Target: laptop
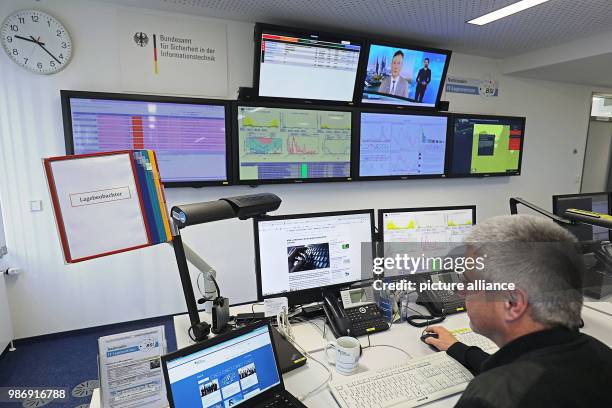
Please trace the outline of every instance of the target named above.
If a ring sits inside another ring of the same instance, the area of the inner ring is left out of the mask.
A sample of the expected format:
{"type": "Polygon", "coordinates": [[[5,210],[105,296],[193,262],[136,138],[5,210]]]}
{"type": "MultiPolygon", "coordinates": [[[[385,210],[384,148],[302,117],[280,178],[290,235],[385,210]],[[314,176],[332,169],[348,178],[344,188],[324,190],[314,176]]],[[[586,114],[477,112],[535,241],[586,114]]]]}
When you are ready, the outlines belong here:
{"type": "Polygon", "coordinates": [[[239,407],[306,407],[285,389],[271,332],[271,327],[267,321],[261,321],[215,337],[204,342],[187,347],[162,357],[162,365],[165,377],[169,406],[173,408],[212,407],[216,408],[239,407]]]}

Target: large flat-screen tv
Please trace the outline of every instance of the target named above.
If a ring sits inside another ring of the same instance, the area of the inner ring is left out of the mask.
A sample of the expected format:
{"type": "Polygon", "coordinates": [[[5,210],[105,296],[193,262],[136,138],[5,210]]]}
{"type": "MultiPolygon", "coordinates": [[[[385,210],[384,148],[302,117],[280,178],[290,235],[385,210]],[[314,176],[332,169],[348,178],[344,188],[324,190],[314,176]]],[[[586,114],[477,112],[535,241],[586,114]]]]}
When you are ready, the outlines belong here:
{"type": "Polygon", "coordinates": [[[229,105],[228,101],[158,96],[74,91],[61,91],[66,149],[67,154],[81,154],[130,149],[150,149],[156,152],[162,183],[167,187],[218,185],[228,184],[231,179],[229,160],[229,105]]]}
{"type": "Polygon", "coordinates": [[[278,105],[261,103],[235,103],[233,140],[234,154],[234,172],[237,183],[251,185],[259,184],[324,181],[350,181],[351,174],[352,108],[304,105],[278,105]]]}
{"type": "Polygon", "coordinates": [[[524,141],[525,123],[525,117],[513,117],[467,114],[454,114],[451,126],[451,136],[452,149],[450,169],[450,176],[460,177],[473,176],[501,176],[520,175],[524,141]]]}
{"type": "Polygon", "coordinates": [[[362,110],[360,114],[358,133],[357,177],[361,180],[390,179],[402,179],[426,177],[443,177],[446,173],[447,140],[449,119],[447,114],[431,113],[418,113],[362,110]]]}
{"type": "Polygon", "coordinates": [[[335,102],[345,104],[353,102],[357,83],[356,78],[363,45],[361,40],[347,36],[261,24],[256,24],[255,29],[254,88],[259,98],[277,98],[291,100],[335,102]]]}
{"type": "Polygon", "coordinates": [[[451,55],[451,51],[438,49],[383,43],[373,42],[368,45],[366,62],[362,66],[362,71],[359,75],[361,99],[361,103],[390,105],[406,108],[434,109],[439,101],[446,76],[451,55]]]}

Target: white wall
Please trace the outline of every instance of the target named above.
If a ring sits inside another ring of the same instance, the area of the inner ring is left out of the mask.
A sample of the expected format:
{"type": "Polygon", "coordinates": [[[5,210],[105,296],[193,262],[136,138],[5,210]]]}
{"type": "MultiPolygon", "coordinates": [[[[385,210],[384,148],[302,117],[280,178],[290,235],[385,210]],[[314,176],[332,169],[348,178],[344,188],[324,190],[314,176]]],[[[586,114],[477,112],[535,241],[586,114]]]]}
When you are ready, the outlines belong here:
{"type": "Polygon", "coordinates": [[[2,352],[13,338],[13,332],[9,306],[5,282],[5,275],[1,273],[8,267],[5,259],[2,255],[2,247],[5,246],[5,240],[2,209],[0,204],[0,354],[2,352]]]}
{"type": "MultiPolygon", "coordinates": [[[[4,275],[0,275],[0,353],[2,353],[13,338],[13,330],[12,326],[9,306],[6,289],[5,283],[5,279],[4,275]]],[[[0,270],[3,269],[2,265],[2,261],[0,261],[0,270]]]]}
{"type": "MultiPolygon", "coordinates": [[[[24,269],[25,273],[7,282],[16,338],[186,311],[171,247],[160,246],[68,266],[64,265],[40,158],[64,154],[59,89],[72,89],[121,92],[115,30],[117,5],[72,0],[37,3],[31,0],[9,0],[0,2],[0,17],[20,8],[32,6],[50,11],[63,21],[71,32],[75,45],[73,61],[67,69],[51,77],[34,76],[9,63],[5,55],[0,56],[0,156],[0,192],[5,206],[7,237],[13,263],[24,269]],[[37,199],[43,200],[44,212],[29,213],[26,202],[37,199]]],[[[211,200],[226,196],[268,191],[278,194],[283,200],[280,212],[289,213],[365,208],[477,204],[479,220],[508,212],[508,198],[514,194],[550,208],[550,195],[578,192],[591,91],[586,87],[500,76],[496,61],[467,55],[453,55],[450,74],[471,77],[492,74],[500,80],[501,97],[492,99],[452,94],[447,96],[454,111],[527,116],[526,142],[522,176],[508,178],[399,181],[269,186],[252,189],[248,187],[220,187],[200,189],[169,189],[166,194],[170,204],[211,200]]],[[[255,299],[254,255],[251,223],[231,220],[187,229],[183,238],[219,271],[222,290],[234,303],[255,299]]],[[[228,22],[229,87],[232,98],[238,86],[252,84],[252,25],[240,22],[228,22]]]]}

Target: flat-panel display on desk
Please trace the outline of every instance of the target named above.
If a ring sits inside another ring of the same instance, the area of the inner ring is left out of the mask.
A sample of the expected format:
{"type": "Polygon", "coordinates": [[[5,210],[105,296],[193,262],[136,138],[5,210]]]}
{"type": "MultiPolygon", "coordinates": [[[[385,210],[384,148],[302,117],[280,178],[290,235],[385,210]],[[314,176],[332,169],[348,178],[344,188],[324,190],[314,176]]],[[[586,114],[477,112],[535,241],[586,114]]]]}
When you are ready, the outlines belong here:
{"type": "Polygon", "coordinates": [[[260,98],[278,98],[282,99],[335,102],[345,104],[353,102],[355,93],[357,72],[362,48],[362,41],[348,36],[260,24],[256,24],[255,31],[254,90],[260,98]]]}
{"type": "Polygon", "coordinates": [[[396,44],[371,43],[368,48],[366,61],[359,75],[361,102],[365,104],[393,105],[399,108],[405,108],[434,109],[439,102],[452,51],[396,44]]]}
{"type": "Polygon", "coordinates": [[[359,136],[357,168],[357,175],[360,180],[391,179],[403,179],[425,177],[444,177],[446,168],[447,137],[448,129],[448,115],[442,114],[411,114],[404,112],[389,112],[361,111],[358,132],[359,136]]]}
{"type": "Polygon", "coordinates": [[[471,176],[501,176],[520,175],[524,141],[525,123],[525,117],[512,117],[466,114],[453,114],[452,131],[452,148],[450,172],[450,176],[462,177],[471,176]]]}
{"type": "Polygon", "coordinates": [[[83,154],[136,149],[150,149],[156,152],[162,181],[165,187],[219,185],[228,184],[231,179],[229,160],[229,105],[227,101],[142,95],[72,91],[61,91],[67,154],[83,154]]]}
{"type": "Polygon", "coordinates": [[[277,105],[238,103],[235,108],[234,132],[235,174],[238,183],[248,185],[295,182],[334,181],[349,181],[351,175],[352,110],[348,108],[334,108],[319,106],[302,106],[298,105],[294,108],[281,107],[277,105]]]}

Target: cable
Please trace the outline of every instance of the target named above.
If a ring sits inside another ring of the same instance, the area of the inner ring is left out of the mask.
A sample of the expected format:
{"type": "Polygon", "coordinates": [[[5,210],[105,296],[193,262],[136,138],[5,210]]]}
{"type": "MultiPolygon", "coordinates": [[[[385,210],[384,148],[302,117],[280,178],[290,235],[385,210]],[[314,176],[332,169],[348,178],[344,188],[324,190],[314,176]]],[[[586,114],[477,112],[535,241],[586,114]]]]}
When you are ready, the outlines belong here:
{"type": "MultiPolygon", "coordinates": [[[[198,290],[202,298],[206,302],[215,300],[214,299],[214,297],[212,298],[206,296],[202,290],[200,286],[200,277],[205,275],[205,272],[200,272],[197,277],[196,282],[198,290]]],[[[215,276],[210,272],[214,272],[211,268],[207,273],[210,280],[212,280],[213,284],[215,285],[217,297],[221,297],[220,290],[220,289],[217,282],[215,276]]],[[[205,281],[206,277],[204,277],[205,281]]]]}
{"type": "Polygon", "coordinates": [[[376,345],[372,345],[370,340],[370,336],[368,333],[367,337],[368,341],[368,345],[361,348],[366,349],[376,347],[383,347],[392,348],[402,352],[403,353],[409,358],[407,359],[411,359],[413,358],[410,353],[398,347],[391,345],[384,344],[376,345]]]}
{"type": "Polygon", "coordinates": [[[262,302],[258,302],[260,303],[252,303],[251,305],[251,309],[253,314],[255,313],[254,309],[255,305],[261,305],[265,304],[262,302]]]}
{"type": "Polygon", "coordinates": [[[303,355],[319,364],[327,371],[328,375],[324,382],[298,399],[302,401],[329,384],[333,378],[333,372],[329,367],[314,357],[300,345],[295,340],[288,315],[286,309],[283,309],[283,311],[277,315],[277,328],[280,334],[303,353],[303,355]]]}

